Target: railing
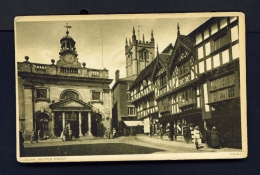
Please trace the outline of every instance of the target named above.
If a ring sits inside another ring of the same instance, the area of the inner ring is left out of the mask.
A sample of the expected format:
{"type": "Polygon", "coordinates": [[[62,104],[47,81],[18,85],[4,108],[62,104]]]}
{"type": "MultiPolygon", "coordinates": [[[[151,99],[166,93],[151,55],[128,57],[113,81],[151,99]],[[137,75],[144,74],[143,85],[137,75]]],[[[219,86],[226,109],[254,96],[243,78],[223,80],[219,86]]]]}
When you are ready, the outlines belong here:
{"type": "Polygon", "coordinates": [[[54,64],[48,65],[50,64],[38,64],[32,63],[28,61],[24,61],[26,62],[19,62],[17,63],[19,72],[30,72],[42,74],[59,75],[84,77],[103,78],[109,78],[108,70],[104,69],[91,69],[84,67],[59,67],[54,64]]]}
{"type": "Polygon", "coordinates": [[[69,74],[78,74],[78,68],[74,68],[60,67],[60,73],[69,74]]]}
{"type": "Polygon", "coordinates": [[[90,73],[91,77],[100,77],[100,71],[96,70],[91,70],[90,73]]]}
{"type": "Polygon", "coordinates": [[[46,65],[37,64],[33,65],[35,66],[35,71],[46,71],[46,65]]]}

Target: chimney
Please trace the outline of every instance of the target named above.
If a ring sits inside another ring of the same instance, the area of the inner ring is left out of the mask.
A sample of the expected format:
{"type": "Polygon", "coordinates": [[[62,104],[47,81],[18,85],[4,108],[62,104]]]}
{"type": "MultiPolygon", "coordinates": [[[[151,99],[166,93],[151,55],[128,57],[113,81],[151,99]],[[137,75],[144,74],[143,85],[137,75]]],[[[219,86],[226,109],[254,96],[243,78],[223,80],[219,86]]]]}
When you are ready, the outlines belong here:
{"type": "Polygon", "coordinates": [[[116,70],[115,75],[115,82],[119,80],[119,72],[120,74],[119,70],[116,70]]]}

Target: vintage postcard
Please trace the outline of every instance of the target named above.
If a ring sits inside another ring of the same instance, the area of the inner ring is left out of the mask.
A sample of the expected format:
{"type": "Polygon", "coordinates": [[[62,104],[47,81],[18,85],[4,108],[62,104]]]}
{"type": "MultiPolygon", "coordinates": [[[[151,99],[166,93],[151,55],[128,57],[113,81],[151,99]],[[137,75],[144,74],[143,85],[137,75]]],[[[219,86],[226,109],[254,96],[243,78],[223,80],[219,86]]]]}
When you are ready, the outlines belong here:
{"type": "Polygon", "coordinates": [[[15,46],[16,98],[17,160],[24,163],[29,162],[117,161],[154,160],[229,159],[246,158],[248,151],[247,140],[246,85],[245,28],[245,16],[241,13],[230,13],[193,13],[171,14],[93,15],[65,16],[23,16],[15,18],[15,46]]]}

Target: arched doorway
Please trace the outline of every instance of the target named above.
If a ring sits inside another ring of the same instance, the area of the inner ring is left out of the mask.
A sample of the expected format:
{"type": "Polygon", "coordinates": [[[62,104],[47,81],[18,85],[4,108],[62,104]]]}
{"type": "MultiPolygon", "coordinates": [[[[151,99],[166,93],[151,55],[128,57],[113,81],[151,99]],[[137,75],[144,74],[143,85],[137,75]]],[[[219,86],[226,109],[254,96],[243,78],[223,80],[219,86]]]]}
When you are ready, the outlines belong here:
{"type": "Polygon", "coordinates": [[[35,133],[39,136],[38,140],[39,139],[43,138],[47,133],[48,135],[50,131],[48,130],[50,129],[49,126],[49,118],[50,120],[48,113],[44,112],[38,112],[37,114],[36,112],[35,119],[35,133]]]}

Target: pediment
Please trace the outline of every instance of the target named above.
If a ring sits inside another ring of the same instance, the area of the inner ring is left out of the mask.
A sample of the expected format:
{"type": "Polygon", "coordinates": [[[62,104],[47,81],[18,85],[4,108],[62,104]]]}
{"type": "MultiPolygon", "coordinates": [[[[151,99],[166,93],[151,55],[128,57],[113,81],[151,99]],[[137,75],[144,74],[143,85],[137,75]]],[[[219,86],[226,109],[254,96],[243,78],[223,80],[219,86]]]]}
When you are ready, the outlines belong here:
{"type": "Polygon", "coordinates": [[[73,109],[78,110],[85,110],[87,111],[92,109],[92,105],[88,103],[86,103],[80,100],[76,100],[76,99],[71,98],[69,99],[63,100],[56,103],[51,104],[50,107],[53,110],[59,110],[63,109],[64,110],[68,109],[73,110],[73,109]]]}
{"type": "Polygon", "coordinates": [[[59,107],[83,107],[85,106],[77,102],[73,101],[69,101],[63,104],[59,105],[59,107]]]}

